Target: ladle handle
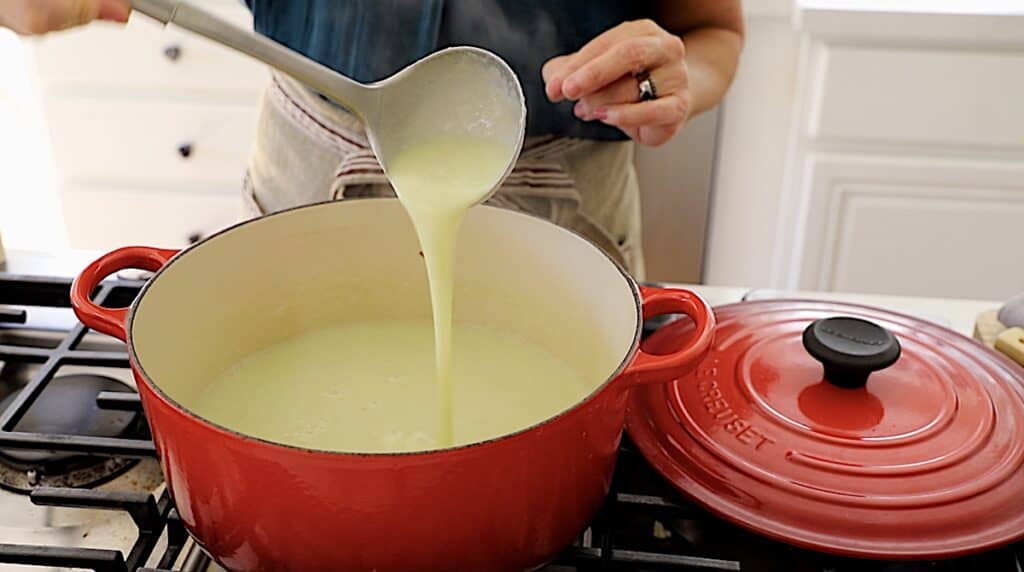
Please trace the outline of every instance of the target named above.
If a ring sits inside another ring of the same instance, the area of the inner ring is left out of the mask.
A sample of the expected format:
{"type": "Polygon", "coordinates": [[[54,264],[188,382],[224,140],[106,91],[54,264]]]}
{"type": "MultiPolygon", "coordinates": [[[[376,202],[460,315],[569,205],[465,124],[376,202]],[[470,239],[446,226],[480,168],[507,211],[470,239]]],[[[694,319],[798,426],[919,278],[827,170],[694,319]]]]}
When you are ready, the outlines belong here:
{"type": "Polygon", "coordinates": [[[368,100],[369,88],[341,74],[274,41],[234,25],[208,12],[180,0],[131,0],[132,8],[166,24],[173,24],[248,55],[285,73],[324,95],[333,99],[364,119],[368,100]]]}

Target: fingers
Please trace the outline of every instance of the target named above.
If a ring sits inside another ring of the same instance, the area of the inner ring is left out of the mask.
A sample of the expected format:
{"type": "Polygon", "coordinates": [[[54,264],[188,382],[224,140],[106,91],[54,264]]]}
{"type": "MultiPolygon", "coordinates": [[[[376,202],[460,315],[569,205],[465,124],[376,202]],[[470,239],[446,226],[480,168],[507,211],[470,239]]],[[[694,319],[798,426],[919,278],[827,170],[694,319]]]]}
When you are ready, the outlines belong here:
{"type": "MultiPolygon", "coordinates": [[[[640,96],[638,80],[630,75],[618,79],[602,89],[580,99],[575,109],[577,117],[586,120],[593,120],[592,112],[597,108],[614,104],[639,102],[640,96]]],[[[661,67],[650,72],[650,77],[656,88],[659,95],[663,96],[684,91],[688,86],[688,74],[685,66],[680,63],[661,67]]]]}
{"type": "Polygon", "coordinates": [[[128,0],[8,0],[6,4],[0,4],[4,9],[0,17],[4,25],[21,34],[43,34],[53,31],[61,30],[88,23],[98,18],[125,22],[130,14],[130,5],[128,0]]]}
{"type": "Polygon", "coordinates": [[[670,36],[644,36],[621,41],[596,58],[589,61],[565,79],[562,85],[562,93],[570,99],[578,100],[603,88],[620,78],[645,70],[653,69],[680,57],[681,48],[677,51],[674,46],[681,45],[677,38],[670,36]]]}
{"type": "Polygon", "coordinates": [[[683,42],[681,38],[666,31],[650,20],[624,23],[602,34],[574,53],[553,58],[543,65],[542,73],[547,97],[555,103],[564,99],[575,100],[574,115],[585,121],[597,120],[618,128],[634,140],[644,145],[660,145],[671,139],[687,120],[691,109],[689,82],[683,42]],[[640,101],[640,89],[634,74],[647,70],[657,90],[657,98],[649,101],[640,101]]]}
{"type": "Polygon", "coordinates": [[[47,2],[51,7],[47,31],[57,31],[89,23],[98,17],[100,8],[100,0],[67,0],[55,2],[47,2]]]}
{"type": "Polygon", "coordinates": [[[97,17],[103,20],[126,23],[131,13],[131,6],[129,0],[100,0],[100,5],[97,17]]]}
{"type": "Polygon", "coordinates": [[[551,59],[546,62],[542,68],[542,77],[545,83],[545,87],[546,95],[550,101],[555,102],[560,101],[565,98],[562,92],[562,81],[565,77],[564,70],[567,69],[571,55],[563,55],[551,59]]]}
{"type": "Polygon", "coordinates": [[[628,104],[615,104],[595,109],[593,113],[596,118],[607,124],[623,129],[656,126],[681,125],[688,118],[690,105],[687,96],[680,94],[673,94],[653,100],[628,104]]]}
{"type": "Polygon", "coordinates": [[[647,20],[624,22],[604,32],[586,44],[576,52],[551,59],[542,67],[542,76],[546,84],[546,94],[551,101],[556,102],[566,98],[562,86],[564,80],[575,72],[586,63],[596,58],[618,43],[633,37],[654,35],[662,30],[653,21],[647,20]]]}
{"type": "Polygon", "coordinates": [[[574,107],[574,114],[580,119],[587,121],[596,119],[593,113],[596,109],[614,104],[638,102],[639,98],[639,90],[637,80],[632,77],[624,77],[617,80],[603,89],[579,100],[574,107]]]}

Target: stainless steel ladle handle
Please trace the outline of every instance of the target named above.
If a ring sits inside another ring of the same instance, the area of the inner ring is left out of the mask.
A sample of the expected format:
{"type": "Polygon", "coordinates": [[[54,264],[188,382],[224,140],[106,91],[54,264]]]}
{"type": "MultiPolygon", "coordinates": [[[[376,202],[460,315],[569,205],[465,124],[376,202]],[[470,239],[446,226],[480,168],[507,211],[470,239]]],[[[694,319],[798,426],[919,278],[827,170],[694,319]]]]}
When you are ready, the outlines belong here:
{"type": "Polygon", "coordinates": [[[165,24],[173,24],[255,58],[293,77],[313,89],[347,107],[353,112],[363,118],[369,100],[370,88],[274,41],[234,25],[206,11],[180,0],[131,0],[132,8],[165,24]]]}

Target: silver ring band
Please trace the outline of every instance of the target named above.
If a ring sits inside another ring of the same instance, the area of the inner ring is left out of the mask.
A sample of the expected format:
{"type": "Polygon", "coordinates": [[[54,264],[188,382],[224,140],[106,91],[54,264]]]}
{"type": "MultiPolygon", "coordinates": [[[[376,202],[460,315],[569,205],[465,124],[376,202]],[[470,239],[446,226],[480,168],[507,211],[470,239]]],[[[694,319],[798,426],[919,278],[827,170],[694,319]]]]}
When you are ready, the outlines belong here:
{"type": "Polygon", "coordinates": [[[635,76],[638,82],[640,101],[649,101],[658,98],[656,86],[648,71],[644,71],[635,76]]]}

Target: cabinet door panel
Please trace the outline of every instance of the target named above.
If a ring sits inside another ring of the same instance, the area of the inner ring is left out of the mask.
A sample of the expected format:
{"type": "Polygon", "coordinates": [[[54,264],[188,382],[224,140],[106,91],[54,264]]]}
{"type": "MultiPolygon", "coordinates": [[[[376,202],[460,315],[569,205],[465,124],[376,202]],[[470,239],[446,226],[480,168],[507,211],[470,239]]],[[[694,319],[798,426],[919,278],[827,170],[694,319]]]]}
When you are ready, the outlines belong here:
{"type": "MultiPolygon", "coordinates": [[[[255,103],[259,93],[268,81],[269,73],[265,66],[234,51],[172,26],[165,28],[154,20],[135,13],[126,27],[100,22],[82,28],[44,36],[33,43],[41,84],[49,91],[158,92],[162,91],[206,93],[245,99],[251,104],[255,103]]],[[[203,1],[204,8],[243,27],[252,28],[252,17],[239,0],[203,1]]]]}
{"type": "Polygon", "coordinates": [[[956,50],[858,47],[841,45],[825,47],[819,56],[824,58],[817,80],[819,88],[813,92],[807,132],[812,139],[860,140],[947,146],[954,145],[1024,149],[1024,53],[956,50]]]}
{"type": "Polygon", "coordinates": [[[1024,290],[1024,165],[920,159],[818,156],[812,162],[802,261],[802,287],[873,293],[1001,299],[1024,290]]]}
{"type": "Polygon", "coordinates": [[[71,248],[107,250],[132,244],[171,248],[180,248],[188,245],[192,239],[205,237],[244,218],[241,194],[197,193],[168,190],[141,189],[130,187],[113,189],[102,188],[78,187],[64,190],[61,197],[65,222],[71,248]]]}
{"type": "Polygon", "coordinates": [[[47,112],[53,150],[61,180],[76,184],[95,184],[99,183],[161,185],[217,185],[233,191],[239,188],[255,135],[257,112],[255,107],[188,102],[61,96],[47,99],[47,112]]]}

